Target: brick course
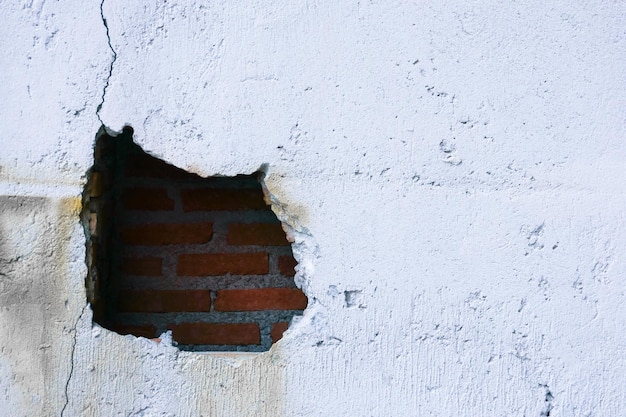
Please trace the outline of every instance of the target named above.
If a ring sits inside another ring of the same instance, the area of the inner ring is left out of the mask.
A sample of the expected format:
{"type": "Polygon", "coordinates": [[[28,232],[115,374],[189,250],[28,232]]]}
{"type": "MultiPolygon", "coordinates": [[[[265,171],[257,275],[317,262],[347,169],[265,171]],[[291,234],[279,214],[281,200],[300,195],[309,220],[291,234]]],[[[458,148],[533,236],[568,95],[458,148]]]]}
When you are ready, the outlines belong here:
{"type": "Polygon", "coordinates": [[[175,206],[174,200],[168,197],[167,190],[163,188],[134,187],[125,190],[122,195],[122,201],[124,209],[129,210],[161,210],[166,211],[173,210],[175,206]]]}
{"type": "Polygon", "coordinates": [[[181,324],[168,326],[172,330],[173,338],[182,344],[209,345],[215,345],[219,344],[230,345],[256,345],[260,343],[260,331],[258,323],[238,323],[234,324],[214,323],[185,323],[181,324]]]}
{"type": "Polygon", "coordinates": [[[140,337],[151,338],[155,337],[156,333],[156,327],[152,325],[135,325],[115,324],[111,329],[122,335],[131,334],[140,337]]]}
{"type": "Polygon", "coordinates": [[[206,312],[210,311],[211,301],[211,292],[206,290],[186,290],[182,291],[178,290],[122,290],[118,296],[118,311],[123,312],[147,312],[154,313],[177,312],[206,312]]]}
{"type": "Polygon", "coordinates": [[[273,324],[272,327],[270,334],[271,335],[272,343],[275,343],[282,338],[283,334],[287,329],[289,324],[288,322],[280,322],[273,324]]]}
{"type": "Polygon", "coordinates": [[[261,288],[257,289],[239,289],[221,290],[217,291],[217,296],[214,305],[215,310],[227,312],[238,311],[286,310],[304,310],[307,305],[307,299],[303,292],[299,289],[285,288],[261,288]]]}
{"type": "Polygon", "coordinates": [[[227,240],[229,245],[250,245],[273,246],[289,246],[290,244],[287,240],[284,232],[280,223],[263,223],[241,224],[235,223],[228,226],[228,236],[227,240]]]}
{"type": "Polygon", "coordinates": [[[295,268],[297,264],[296,260],[291,256],[280,256],[278,259],[278,267],[282,275],[286,276],[291,277],[295,276],[295,268]]]}
{"type": "Polygon", "coordinates": [[[255,210],[268,209],[263,198],[263,194],[261,189],[189,189],[181,191],[183,207],[184,212],[199,211],[218,211],[255,210]]]}
{"type": "Polygon", "coordinates": [[[198,244],[210,242],[213,234],[212,223],[190,223],[188,224],[174,223],[172,224],[151,224],[135,226],[127,226],[122,228],[120,232],[120,236],[123,243],[134,245],[149,245],[153,246],[179,244],[198,244]]]}
{"type": "Polygon", "coordinates": [[[132,258],[127,258],[123,259],[121,269],[122,273],[130,275],[154,276],[161,276],[162,272],[162,258],[154,257],[134,257],[132,258]]]}
{"type": "Polygon", "coordinates": [[[179,256],[177,273],[181,276],[203,276],[208,275],[212,276],[229,274],[246,275],[260,275],[269,273],[268,253],[202,253],[200,254],[184,254],[179,256]]]}

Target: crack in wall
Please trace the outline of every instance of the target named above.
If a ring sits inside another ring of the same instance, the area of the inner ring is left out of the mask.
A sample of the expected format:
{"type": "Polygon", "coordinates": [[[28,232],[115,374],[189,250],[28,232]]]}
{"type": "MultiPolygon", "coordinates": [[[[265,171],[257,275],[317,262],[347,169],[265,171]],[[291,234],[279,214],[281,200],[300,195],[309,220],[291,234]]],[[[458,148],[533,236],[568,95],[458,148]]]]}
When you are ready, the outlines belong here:
{"type": "Polygon", "coordinates": [[[66,409],[69,404],[69,388],[70,382],[72,378],[74,369],[74,360],[75,352],[77,341],[77,330],[78,324],[82,318],[87,308],[88,304],[85,304],[82,309],[74,325],[70,330],[74,332],[73,342],[72,345],[70,359],[70,371],[66,382],[64,391],[65,395],[65,401],[59,417],[63,417],[66,409]]]}
{"type": "Polygon", "coordinates": [[[544,409],[541,412],[540,416],[543,417],[550,417],[552,411],[554,407],[553,404],[554,396],[549,388],[550,387],[546,384],[540,384],[545,390],[545,400],[544,398],[545,405],[544,409]]]}
{"type": "MultiPolygon", "coordinates": [[[[110,32],[107,21],[104,15],[104,0],[102,0],[100,4],[100,15],[105,28],[108,46],[113,55],[109,65],[109,68],[104,87],[102,92],[101,101],[96,109],[96,115],[102,126],[105,126],[100,116],[100,112],[104,104],[107,89],[108,89],[113,70],[114,64],[117,59],[117,53],[113,47],[111,41],[110,32]]],[[[85,304],[82,309],[74,325],[70,330],[74,332],[70,358],[70,371],[65,386],[64,394],[65,396],[65,402],[61,410],[60,417],[63,417],[69,404],[69,387],[74,371],[75,352],[77,341],[77,330],[78,324],[82,318],[89,304],[85,304]]]]}
{"type": "Polygon", "coordinates": [[[107,21],[104,15],[104,0],[102,0],[100,4],[100,13],[103,24],[106,30],[107,42],[110,49],[113,55],[112,59],[109,66],[109,70],[103,90],[100,104],[97,107],[96,111],[96,115],[101,124],[104,126],[104,124],[100,116],[100,112],[104,104],[107,89],[108,89],[113,70],[114,64],[117,59],[117,53],[113,47],[111,41],[110,33],[107,21]]]}

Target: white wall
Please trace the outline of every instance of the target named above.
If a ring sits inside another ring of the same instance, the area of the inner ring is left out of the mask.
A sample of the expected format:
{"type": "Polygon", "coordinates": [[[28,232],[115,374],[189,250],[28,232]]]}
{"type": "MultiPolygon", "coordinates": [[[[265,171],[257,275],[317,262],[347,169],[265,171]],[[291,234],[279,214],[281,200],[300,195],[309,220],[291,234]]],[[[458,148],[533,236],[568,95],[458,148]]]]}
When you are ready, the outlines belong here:
{"type": "Polygon", "coordinates": [[[626,3],[605,1],[429,2],[324,2],[314,1],[128,2],[105,0],[101,11],[98,2],[36,0],[3,4],[0,23],[3,128],[0,172],[0,415],[5,416],[541,416],[626,416],[626,214],[626,117],[626,3]],[[298,279],[312,301],[304,316],[271,351],[260,355],[193,354],[130,336],[122,337],[92,326],[84,294],[84,235],[78,220],[80,197],[100,120],[113,131],[131,123],[137,141],[150,153],[202,175],[249,173],[269,163],[268,189],[276,197],[275,209],[294,229],[296,255],[301,263],[298,279]]]}

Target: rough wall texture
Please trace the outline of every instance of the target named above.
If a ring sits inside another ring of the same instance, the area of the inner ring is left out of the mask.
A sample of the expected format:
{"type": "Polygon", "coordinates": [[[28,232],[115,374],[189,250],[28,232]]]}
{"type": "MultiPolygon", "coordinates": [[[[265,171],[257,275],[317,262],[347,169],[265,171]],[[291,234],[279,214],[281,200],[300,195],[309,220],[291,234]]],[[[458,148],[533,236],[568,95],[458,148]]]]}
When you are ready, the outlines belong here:
{"type": "Polygon", "coordinates": [[[6,41],[0,64],[4,92],[0,107],[3,130],[0,183],[0,414],[8,416],[58,415],[71,416],[451,416],[618,416],[626,414],[626,337],[623,331],[626,309],[625,129],[626,85],[626,7],[624,2],[592,1],[445,2],[245,2],[55,2],[39,0],[28,3],[8,2],[1,9],[0,38],[6,41]],[[300,265],[295,280],[311,300],[303,317],[266,354],[181,353],[164,339],[161,344],[92,327],[91,309],[85,305],[85,237],[78,220],[81,194],[100,122],[115,131],[130,123],[144,150],[200,176],[249,174],[268,163],[267,187],[277,216],[291,227],[294,254],[300,265]]]}

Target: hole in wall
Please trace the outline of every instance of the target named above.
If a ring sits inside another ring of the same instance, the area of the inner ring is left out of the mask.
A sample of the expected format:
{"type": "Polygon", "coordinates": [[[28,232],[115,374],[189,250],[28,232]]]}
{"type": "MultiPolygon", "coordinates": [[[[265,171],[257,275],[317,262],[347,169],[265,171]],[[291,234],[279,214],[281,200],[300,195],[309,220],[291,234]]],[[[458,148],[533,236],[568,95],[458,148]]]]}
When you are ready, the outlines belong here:
{"type": "Polygon", "coordinates": [[[102,128],[96,138],[94,160],[83,195],[84,205],[82,219],[87,236],[87,253],[88,275],[85,282],[94,322],[117,333],[154,338],[168,330],[180,349],[191,351],[265,351],[282,336],[294,316],[301,315],[308,302],[307,297],[294,283],[296,262],[281,223],[267,204],[263,191],[263,172],[232,177],[201,177],[178,168],[146,153],[133,140],[133,129],[127,126],[120,135],[112,136],[102,128]]]}

